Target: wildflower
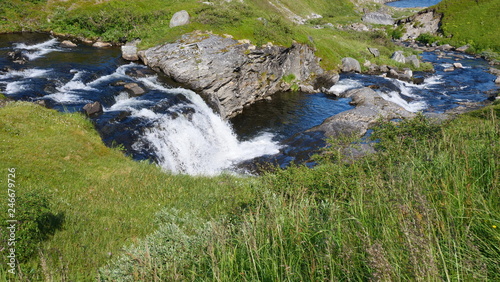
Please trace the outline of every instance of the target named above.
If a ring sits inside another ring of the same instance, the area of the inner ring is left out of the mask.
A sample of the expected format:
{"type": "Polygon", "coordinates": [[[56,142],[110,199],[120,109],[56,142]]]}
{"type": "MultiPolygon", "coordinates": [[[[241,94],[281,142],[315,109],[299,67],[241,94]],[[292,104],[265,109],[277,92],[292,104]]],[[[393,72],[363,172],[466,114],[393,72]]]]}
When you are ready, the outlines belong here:
{"type": "Polygon", "coordinates": [[[496,225],[492,225],[492,228],[497,228],[497,226],[496,225]]]}

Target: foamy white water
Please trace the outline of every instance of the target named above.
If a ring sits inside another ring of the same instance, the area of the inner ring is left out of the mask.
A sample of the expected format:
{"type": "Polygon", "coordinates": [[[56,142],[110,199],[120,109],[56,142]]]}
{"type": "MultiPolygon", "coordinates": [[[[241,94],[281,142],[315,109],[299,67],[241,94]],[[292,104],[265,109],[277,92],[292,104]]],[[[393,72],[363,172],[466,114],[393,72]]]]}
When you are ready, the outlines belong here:
{"type": "Polygon", "coordinates": [[[34,60],[43,56],[49,53],[57,51],[62,51],[62,49],[57,46],[59,42],[57,39],[53,38],[49,40],[38,44],[31,45],[27,45],[23,43],[18,43],[14,44],[15,49],[27,50],[28,52],[23,53],[28,57],[29,60],[34,60]]]}
{"type": "Polygon", "coordinates": [[[96,89],[89,86],[82,81],[82,77],[84,73],[83,71],[71,70],[74,75],[72,79],[63,85],[55,88],[58,92],[45,96],[45,98],[50,98],[57,102],[62,103],[85,102],[93,102],[85,99],[80,96],[81,91],[91,91],[96,89]]]}
{"type": "Polygon", "coordinates": [[[329,89],[329,92],[336,94],[334,95],[339,95],[349,90],[357,88],[363,87],[362,83],[352,79],[343,79],[338,82],[329,89]]]}

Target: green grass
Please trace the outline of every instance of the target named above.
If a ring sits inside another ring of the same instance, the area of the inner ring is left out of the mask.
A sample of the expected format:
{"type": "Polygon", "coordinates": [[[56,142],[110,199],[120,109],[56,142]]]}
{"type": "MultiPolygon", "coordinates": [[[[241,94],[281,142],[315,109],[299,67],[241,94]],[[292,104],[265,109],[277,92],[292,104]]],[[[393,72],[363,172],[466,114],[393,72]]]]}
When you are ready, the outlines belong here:
{"type": "Polygon", "coordinates": [[[255,200],[240,214],[216,220],[204,221],[193,215],[180,217],[168,209],[162,212],[167,216],[159,230],[127,249],[128,253],[100,270],[101,279],[114,281],[155,280],[181,281],[186,280],[249,281],[394,280],[435,280],[494,281],[500,279],[500,209],[500,160],[500,106],[496,105],[461,117],[442,126],[435,124],[421,117],[398,124],[382,123],[373,136],[380,140],[378,153],[354,162],[345,162],[341,156],[342,142],[336,142],[320,159],[320,166],[313,169],[295,167],[267,174],[260,178],[255,200]]]}
{"type": "Polygon", "coordinates": [[[442,25],[441,28],[445,37],[451,37],[450,42],[454,45],[459,46],[468,44],[473,48],[470,50],[477,53],[489,50],[498,53],[500,52],[500,40],[499,42],[500,27],[498,24],[498,12],[500,9],[500,3],[496,0],[444,0],[435,7],[439,13],[443,13],[442,25]]]}

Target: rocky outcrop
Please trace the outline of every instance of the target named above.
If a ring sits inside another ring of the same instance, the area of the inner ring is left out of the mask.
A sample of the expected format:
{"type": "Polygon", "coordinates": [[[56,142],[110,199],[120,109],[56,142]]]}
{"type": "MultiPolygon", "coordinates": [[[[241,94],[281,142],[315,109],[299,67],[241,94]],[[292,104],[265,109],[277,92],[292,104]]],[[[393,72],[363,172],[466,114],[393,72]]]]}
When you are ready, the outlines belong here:
{"type": "Polygon", "coordinates": [[[383,99],[375,91],[370,88],[360,88],[351,90],[344,93],[340,96],[353,99],[351,103],[357,108],[342,112],[327,119],[320,125],[309,129],[308,132],[317,131],[321,131],[328,137],[338,137],[348,135],[355,137],[360,137],[381,118],[385,120],[389,120],[401,118],[409,118],[415,115],[394,103],[383,99]]]}
{"type": "Polygon", "coordinates": [[[216,35],[196,32],[187,34],[174,43],[165,44],[139,52],[139,56],[145,64],[157,71],[161,71],[174,80],[201,94],[218,113],[224,118],[232,117],[243,111],[244,107],[279,91],[288,91],[291,86],[290,80],[302,90],[315,85],[315,79],[320,76],[322,77],[322,87],[329,88],[335,83],[335,76],[331,75],[332,82],[327,83],[328,76],[321,76],[324,72],[319,65],[319,60],[314,54],[314,50],[308,46],[295,43],[289,48],[268,44],[261,47],[216,35]]]}
{"type": "Polygon", "coordinates": [[[391,15],[384,13],[376,12],[372,12],[370,13],[366,13],[362,18],[363,22],[373,24],[390,25],[394,24],[394,20],[391,15]]]}
{"type": "Polygon", "coordinates": [[[399,25],[403,25],[405,31],[400,40],[408,40],[415,39],[421,34],[431,34],[436,35],[439,31],[442,15],[437,13],[433,10],[424,10],[406,19],[399,20],[397,23],[399,25]]]}

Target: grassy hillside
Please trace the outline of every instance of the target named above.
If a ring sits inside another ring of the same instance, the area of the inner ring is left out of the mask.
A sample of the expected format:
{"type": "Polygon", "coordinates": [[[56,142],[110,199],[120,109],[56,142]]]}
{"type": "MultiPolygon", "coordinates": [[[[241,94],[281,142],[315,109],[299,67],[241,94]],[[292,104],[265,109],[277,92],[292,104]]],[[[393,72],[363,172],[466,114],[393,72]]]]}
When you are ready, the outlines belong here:
{"type": "MultiPolygon", "coordinates": [[[[34,280],[69,279],[78,281],[93,280],[98,272],[102,280],[125,281],[219,280],[296,280],[309,281],[345,279],[359,280],[376,279],[435,280],[499,280],[500,233],[500,176],[500,104],[469,114],[441,127],[420,118],[399,125],[383,124],[374,137],[381,139],[379,153],[351,163],[339,161],[340,140],[319,159],[320,165],[314,169],[298,167],[267,174],[259,179],[224,176],[209,178],[169,175],[151,164],[135,162],[123,156],[119,150],[105,147],[89,121],[79,114],[64,114],[26,103],[11,103],[0,110],[0,165],[6,178],[8,168],[16,168],[18,217],[28,218],[19,232],[19,244],[30,235],[26,230],[39,230],[44,236],[31,236],[40,243],[32,245],[33,251],[21,266],[23,276],[34,280]],[[34,219],[39,229],[29,227],[34,219]]],[[[8,276],[6,264],[2,263],[2,275],[8,276]]]]}
{"type": "Polygon", "coordinates": [[[442,24],[441,28],[446,39],[446,41],[456,46],[460,46],[468,44],[472,47],[471,50],[478,53],[483,52],[495,52],[497,57],[500,52],[500,26],[498,22],[500,7],[500,2],[496,0],[444,0],[436,6],[437,11],[443,14],[442,24]]]}

